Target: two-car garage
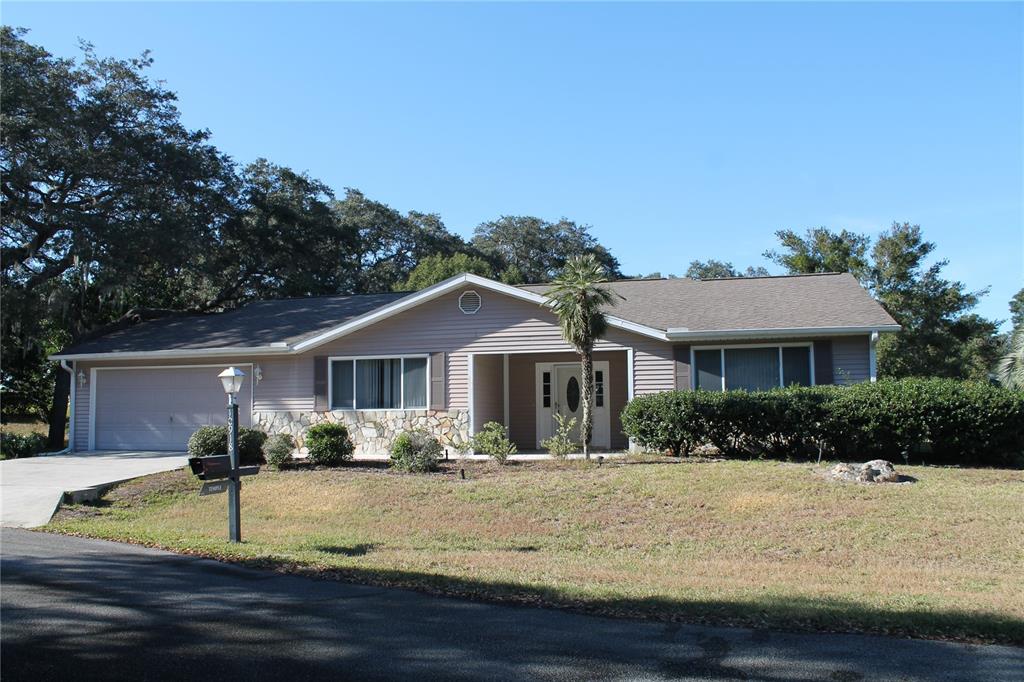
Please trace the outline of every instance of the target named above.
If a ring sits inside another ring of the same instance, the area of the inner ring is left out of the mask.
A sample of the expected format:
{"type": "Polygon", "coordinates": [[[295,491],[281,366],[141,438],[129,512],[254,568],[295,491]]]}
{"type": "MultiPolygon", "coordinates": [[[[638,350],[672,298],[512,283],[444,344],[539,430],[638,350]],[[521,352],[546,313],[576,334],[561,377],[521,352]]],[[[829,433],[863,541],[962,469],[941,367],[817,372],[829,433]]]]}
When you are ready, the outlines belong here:
{"type": "MultiPolygon", "coordinates": [[[[128,368],[97,368],[92,371],[89,399],[94,438],[89,449],[104,450],[184,450],[191,434],[200,426],[227,423],[227,397],[217,376],[225,365],[197,366],[183,366],[128,368]]],[[[242,369],[250,375],[238,397],[240,425],[249,427],[251,420],[252,386],[249,366],[242,369]]]]}

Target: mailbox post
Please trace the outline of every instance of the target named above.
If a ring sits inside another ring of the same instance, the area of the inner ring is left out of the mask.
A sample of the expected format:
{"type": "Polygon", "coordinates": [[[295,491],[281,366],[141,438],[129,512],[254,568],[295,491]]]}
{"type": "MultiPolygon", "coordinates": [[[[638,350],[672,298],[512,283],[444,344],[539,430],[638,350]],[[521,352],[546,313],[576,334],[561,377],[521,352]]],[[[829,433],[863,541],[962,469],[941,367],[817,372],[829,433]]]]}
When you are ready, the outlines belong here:
{"type": "Polygon", "coordinates": [[[219,374],[228,397],[228,455],[230,459],[231,472],[228,478],[228,498],[229,538],[231,542],[236,543],[241,541],[240,519],[240,488],[238,444],[238,406],[236,400],[236,395],[240,390],[245,376],[242,371],[234,367],[230,367],[219,374]]]}
{"type": "Polygon", "coordinates": [[[189,458],[189,465],[193,473],[201,480],[206,481],[199,492],[200,496],[228,492],[229,540],[234,543],[241,542],[240,517],[240,499],[241,477],[259,474],[259,466],[239,467],[238,434],[238,408],[236,397],[240,389],[245,375],[235,367],[230,367],[219,375],[228,396],[228,433],[227,444],[228,454],[189,458]]]}

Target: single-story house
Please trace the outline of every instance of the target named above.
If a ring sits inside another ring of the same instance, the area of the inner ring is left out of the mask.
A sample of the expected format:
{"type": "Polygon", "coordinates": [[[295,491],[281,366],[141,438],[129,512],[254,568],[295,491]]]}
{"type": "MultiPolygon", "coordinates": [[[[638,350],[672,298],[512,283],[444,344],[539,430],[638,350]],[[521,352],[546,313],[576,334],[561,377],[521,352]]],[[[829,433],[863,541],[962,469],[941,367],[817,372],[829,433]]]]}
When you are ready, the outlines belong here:
{"type": "MultiPolygon", "coordinates": [[[[348,424],[359,454],[382,454],[400,431],[416,427],[432,431],[443,443],[456,449],[488,421],[502,422],[520,450],[535,450],[551,433],[555,413],[575,416],[581,412],[579,358],[565,342],[541,285],[514,286],[466,273],[415,293],[330,296],[257,302],[227,312],[152,320],[78,344],[51,357],[72,374],[70,441],[74,450],[183,450],[190,434],[200,425],[225,423],[226,399],[217,374],[229,365],[240,367],[248,376],[239,400],[242,424],[301,437],[309,425],[329,420],[348,424]]],[[[628,446],[620,424],[621,409],[635,395],[674,389],[764,389],[777,386],[861,382],[875,379],[875,343],[880,333],[897,331],[900,327],[849,273],[709,280],[669,279],[624,280],[608,283],[618,302],[608,310],[609,330],[595,348],[594,448],[620,449],[628,446]]]]}

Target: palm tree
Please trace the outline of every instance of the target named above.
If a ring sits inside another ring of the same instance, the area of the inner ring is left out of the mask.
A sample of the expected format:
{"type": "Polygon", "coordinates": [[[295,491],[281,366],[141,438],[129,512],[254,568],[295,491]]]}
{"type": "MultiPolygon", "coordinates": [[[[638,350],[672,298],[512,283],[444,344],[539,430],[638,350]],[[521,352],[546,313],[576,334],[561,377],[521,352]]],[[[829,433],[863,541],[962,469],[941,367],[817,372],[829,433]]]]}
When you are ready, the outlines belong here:
{"type": "Polygon", "coordinates": [[[589,460],[589,446],[592,434],[593,360],[593,350],[595,343],[607,330],[607,321],[601,309],[614,304],[613,292],[599,284],[606,281],[606,271],[593,254],[571,257],[547,294],[559,320],[563,336],[581,357],[581,363],[583,412],[580,427],[580,437],[585,457],[589,460]]]}
{"type": "Polygon", "coordinates": [[[996,368],[997,380],[1003,385],[1012,389],[1024,390],[1024,327],[1020,327],[1013,332],[1009,344],[1008,351],[1000,360],[996,368]]]}

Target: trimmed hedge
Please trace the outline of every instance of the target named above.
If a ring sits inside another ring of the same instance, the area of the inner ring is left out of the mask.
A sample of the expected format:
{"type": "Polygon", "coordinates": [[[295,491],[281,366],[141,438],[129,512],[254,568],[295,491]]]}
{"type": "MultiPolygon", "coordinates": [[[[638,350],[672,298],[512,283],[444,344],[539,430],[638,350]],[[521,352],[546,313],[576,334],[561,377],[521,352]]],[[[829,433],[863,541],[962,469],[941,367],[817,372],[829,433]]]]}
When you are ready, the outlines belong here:
{"type": "Polygon", "coordinates": [[[882,459],[949,464],[1009,466],[1024,466],[1024,394],[988,384],[947,379],[903,379],[845,386],[797,387],[760,392],[674,391],[637,397],[627,405],[622,415],[623,431],[642,447],[686,455],[698,446],[713,445],[726,456],[788,458],[814,456],[821,452],[854,459],[882,459]]]}
{"type": "MultiPolygon", "coordinates": [[[[189,439],[187,446],[188,454],[193,457],[198,457],[227,454],[228,440],[228,426],[203,426],[196,430],[189,439]]],[[[263,460],[262,447],[267,438],[267,434],[257,429],[240,427],[238,435],[239,463],[245,465],[261,464],[263,460]]]]}

